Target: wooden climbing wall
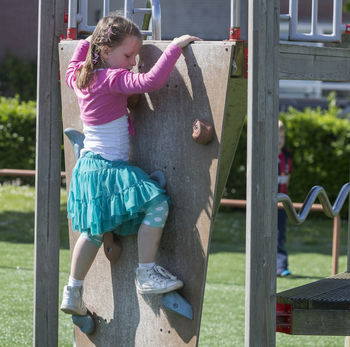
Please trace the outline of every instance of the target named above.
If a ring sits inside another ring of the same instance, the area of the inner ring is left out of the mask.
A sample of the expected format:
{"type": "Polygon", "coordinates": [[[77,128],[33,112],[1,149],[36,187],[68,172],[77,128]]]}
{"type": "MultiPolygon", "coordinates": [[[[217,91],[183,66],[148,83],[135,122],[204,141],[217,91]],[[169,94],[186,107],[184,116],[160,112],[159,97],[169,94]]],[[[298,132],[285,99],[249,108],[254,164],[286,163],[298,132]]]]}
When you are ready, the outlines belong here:
{"type": "MultiPolygon", "coordinates": [[[[158,263],[177,275],[186,284],[179,292],[193,307],[194,319],[190,320],[164,309],[161,303],[161,295],[141,296],[136,291],[134,280],[137,263],[137,253],[136,236],[122,238],[124,252],[118,263],[111,267],[101,248],[85,282],[84,300],[97,321],[97,331],[91,336],[84,335],[76,328],[76,346],[134,346],[143,347],[197,346],[198,340],[211,234],[215,212],[221,197],[232,162],[246,113],[246,80],[241,76],[231,77],[232,62],[238,51],[235,43],[223,42],[200,42],[185,48],[167,83],[162,89],[142,96],[138,105],[131,113],[137,135],[131,139],[132,145],[130,161],[150,173],[156,170],[163,170],[167,180],[167,192],[171,198],[172,205],[159,250],[158,263]],[[214,140],[209,145],[200,145],[192,139],[192,125],[196,118],[213,123],[215,130],[214,140]]],[[[62,108],[64,129],[70,127],[82,131],[77,101],[73,92],[62,82],[62,108]]],[[[141,49],[138,67],[140,72],[147,72],[167,46],[167,42],[146,41],[141,49]]],[[[66,69],[78,41],[62,41],[59,47],[61,78],[63,82],[66,69]]],[[[75,162],[74,151],[65,137],[65,158],[68,187],[75,162]]],[[[70,240],[72,249],[79,235],[70,229],[70,240]]]]}

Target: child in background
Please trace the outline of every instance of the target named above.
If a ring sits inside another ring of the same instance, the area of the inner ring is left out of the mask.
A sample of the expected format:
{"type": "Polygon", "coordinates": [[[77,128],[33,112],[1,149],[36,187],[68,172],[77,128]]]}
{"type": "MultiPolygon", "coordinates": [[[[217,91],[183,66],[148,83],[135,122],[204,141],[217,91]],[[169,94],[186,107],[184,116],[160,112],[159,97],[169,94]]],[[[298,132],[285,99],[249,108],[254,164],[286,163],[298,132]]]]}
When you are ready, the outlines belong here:
{"type": "Polygon", "coordinates": [[[191,42],[200,39],[194,36],[186,35],[174,39],[148,73],[134,73],[130,71],[136,64],[136,57],[142,45],[142,40],[140,32],[136,25],[123,17],[111,15],[100,19],[91,37],[80,41],[69,64],[66,75],[66,82],[76,93],[80,109],[85,138],[83,151],[73,170],[67,207],[73,229],[81,233],[73,251],[69,281],[64,290],[61,310],[67,313],[77,315],[86,315],[87,310],[82,299],[84,279],[93,262],[105,236],[112,232],[122,235],[132,234],[135,226],[138,234],[138,252],[139,264],[136,270],[136,287],[140,294],[158,294],[173,291],[183,286],[182,281],[155,263],[157,253],[163,229],[168,213],[168,197],[163,189],[142,170],[129,164],[129,134],[134,135],[134,130],[127,111],[127,99],[129,95],[149,92],[161,88],[167,80],[184,48],[191,42]]]}
{"type": "MultiPolygon", "coordinates": [[[[278,192],[286,194],[288,193],[288,186],[290,178],[290,174],[292,170],[292,162],[290,153],[284,148],[285,140],[285,125],[280,120],[278,126],[278,151],[279,155],[278,168],[278,192]]],[[[284,209],[278,209],[278,231],[277,254],[277,276],[285,277],[291,274],[288,268],[288,255],[285,249],[286,235],[285,237],[286,229],[286,213],[284,209]]]]}

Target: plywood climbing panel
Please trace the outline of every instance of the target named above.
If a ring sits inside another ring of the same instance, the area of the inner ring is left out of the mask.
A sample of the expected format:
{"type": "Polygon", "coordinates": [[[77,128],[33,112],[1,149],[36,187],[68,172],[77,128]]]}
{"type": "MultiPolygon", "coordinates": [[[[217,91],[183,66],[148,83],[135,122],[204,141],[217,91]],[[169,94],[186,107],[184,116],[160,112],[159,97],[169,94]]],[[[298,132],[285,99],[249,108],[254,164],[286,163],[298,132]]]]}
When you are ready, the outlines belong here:
{"type": "MultiPolygon", "coordinates": [[[[166,190],[172,201],[169,217],[165,227],[159,251],[158,263],[177,275],[186,285],[178,292],[192,305],[194,316],[193,321],[163,308],[160,295],[142,296],[137,293],[134,281],[137,258],[136,236],[122,237],[124,251],[118,263],[111,266],[101,249],[86,279],[84,299],[97,324],[96,333],[88,336],[76,330],[76,346],[156,346],[197,346],[198,340],[211,234],[213,227],[214,214],[219,203],[232,162],[246,113],[246,80],[243,76],[231,77],[231,70],[236,44],[227,42],[200,42],[185,48],[168,81],[162,89],[141,96],[139,104],[131,113],[137,136],[132,138],[130,161],[149,173],[159,169],[165,173],[167,183],[166,190]],[[192,125],[197,118],[213,124],[215,132],[213,141],[206,145],[197,144],[192,138],[192,125]]],[[[72,90],[62,83],[62,104],[64,128],[73,128],[82,131],[77,100],[72,90]]],[[[141,72],[148,71],[167,46],[168,42],[146,41],[142,47],[137,68],[141,72]]],[[[59,45],[61,80],[78,41],[64,41],[59,45]]],[[[75,160],[74,152],[67,138],[65,138],[65,158],[68,188],[75,160]]],[[[73,248],[79,235],[70,229],[70,243],[73,248]]]]}

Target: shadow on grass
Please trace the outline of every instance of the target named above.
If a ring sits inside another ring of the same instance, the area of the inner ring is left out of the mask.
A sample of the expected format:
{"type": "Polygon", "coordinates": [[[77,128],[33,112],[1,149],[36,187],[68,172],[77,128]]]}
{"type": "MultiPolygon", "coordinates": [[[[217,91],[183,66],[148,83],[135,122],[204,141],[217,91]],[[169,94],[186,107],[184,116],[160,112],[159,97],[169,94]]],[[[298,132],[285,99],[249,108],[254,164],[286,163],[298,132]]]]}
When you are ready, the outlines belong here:
{"type": "Polygon", "coordinates": [[[232,252],[239,253],[245,253],[245,245],[243,244],[236,244],[232,242],[222,243],[224,242],[217,241],[212,239],[210,246],[210,253],[217,253],[224,252],[228,253],[232,252]]]}
{"type": "Polygon", "coordinates": [[[292,274],[286,277],[283,277],[283,279],[288,280],[292,280],[290,281],[303,279],[318,280],[322,279],[325,277],[319,276],[310,276],[294,274],[292,274]]]}
{"type": "MultiPolygon", "coordinates": [[[[314,253],[326,255],[332,255],[333,220],[326,217],[318,213],[319,214],[310,215],[307,221],[301,225],[297,226],[287,223],[286,244],[287,252],[291,255],[301,253],[314,253]]],[[[245,225],[245,212],[238,210],[229,211],[220,209],[214,224],[214,229],[212,234],[210,251],[211,253],[228,252],[245,252],[245,225]]],[[[341,228],[340,255],[346,255],[347,239],[347,221],[343,220],[341,224],[341,228]]]]}
{"type": "MultiPolygon", "coordinates": [[[[286,249],[290,255],[302,253],[314,253],[326,255],[331,255],[332,249],[332,221],[323,217],[319,213],[317,216],[313,216],[306,222],[300,226],[287,225],[287,238],[286,249]]],[[[245,253],[245,213],[241,211],[223,212],[220,211],[215,221],[214,228],[211,239],[210,253],[232,252],[241,253],[245,253]]],[[[34,212],[4,211],[0,213],[0,241],[30,243],[34,243],[34,212]]],[[[66,216],[66,203],[60,205],[60,248],[65,249],[69,249],[69,243],[68,224],[66,216]]],[[[347,230],[347,223],[343,221],[341,231],[341,242],[340,255],[346,255],[347,230]]]]}
{"type": "MultiPolygon", "coordinates": [[[[19,243],[17,242],[26,243],[34,243],[34,212],[4,211],[0,213],[0,241],[10,242],[19,243]]],[[[65,249],[69,249],[69,243],[68,224],[66,216],[66,208],[64,204],[61,204],[60,223],[60,248],[65,249]]]]}

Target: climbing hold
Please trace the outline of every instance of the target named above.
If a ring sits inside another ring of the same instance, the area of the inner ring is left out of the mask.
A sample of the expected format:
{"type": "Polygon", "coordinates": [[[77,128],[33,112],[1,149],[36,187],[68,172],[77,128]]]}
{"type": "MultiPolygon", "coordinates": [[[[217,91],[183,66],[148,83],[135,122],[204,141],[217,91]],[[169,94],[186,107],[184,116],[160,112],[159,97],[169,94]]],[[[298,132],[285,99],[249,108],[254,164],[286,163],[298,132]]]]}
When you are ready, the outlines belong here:
{"type": "Polygon", "coordinates": [[[186,300],[178,293],[178,292],[175,291],[164,294],[162,297],[162,303],[165,308],[171,311],[187,318],[193,320],[193,312],[192,305],[186,300]]]}
{"type": "Polygon", "coordinates": [[[119,236],[111,232],[109,232],[104,234],[104,239],[103,243],[104,247],[104,252],[107,258],[110,262],[111,264],[115,264],[121,256],[122,250],[121,240],[119,236]]]}
{"type": "Polygon", "coordinates": [[[134,94],[130,96],[127,99],[127,106],[129,109],[133,109],[136,108],[139,102],[140,96],[140,94],[134,94]]]}
{"type": "Polygon", "coordinates": [[[76,159],[79,159],[81,149],[84,148],[84,143],[83,143],[85,138],[84,134],[72,128],[68,128],[64,130],[65,135],[67,136],[71,143],[72,144],[76,159]]]}
{"type": "Polygon", "coordinates": [[[193,130],[192,137],[197,143],[202,144],[207,144],[211,142],[214,136],[214,130],[213,126],[201,120],[197,119],[196,119],[193,124],[193,130]]]}
{"type": "Polygon", "coordinates": [[[75,325],[79,327],[82,332],[88,335],[90,335],[94,333],[96,326],[95,321],[92,316],[90,312],[88,310],[88,314],[84,316],[72,315],[72,321],[75,325]]]}
{"type": "Polygon", "coordinates": [[[158,184],[161,188],[165,188],[166,184],[166,180],[165,176],[163,172],[159,170],[156,170],[150,174],[150,178],[158,183],[158,184]]]}

